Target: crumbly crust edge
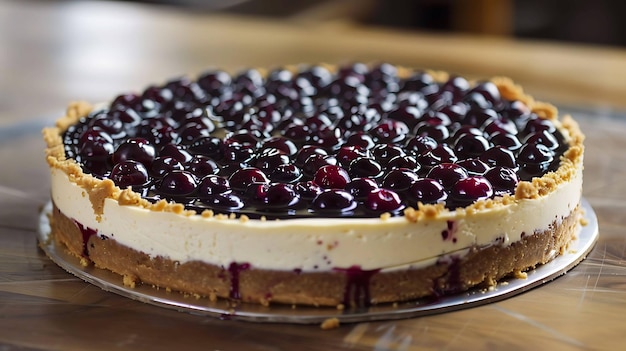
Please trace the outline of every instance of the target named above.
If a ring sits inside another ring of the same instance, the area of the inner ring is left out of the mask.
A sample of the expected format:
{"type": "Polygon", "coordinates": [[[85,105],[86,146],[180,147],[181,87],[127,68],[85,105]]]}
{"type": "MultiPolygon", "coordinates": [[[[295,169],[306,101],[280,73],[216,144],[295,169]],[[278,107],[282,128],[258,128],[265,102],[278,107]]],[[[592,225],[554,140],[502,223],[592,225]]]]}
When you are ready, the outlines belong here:
{"type": "MultiPolygon", "coordinates": [[[[157,212],[171,212],[185,216],[198,215],[202,217],[246,221],[250,220],[246,215],[239,216],[215,214],[208,209],[199,214],[192,210],[186,210],[183,204],[162,200],[152,203],[144,199],[130,188],[121,189],[108,179],[100,179],[84,172],[79,164],[74,160],[66,157],[63,144],[62,135],[69,127],[94,110],[95,106],[85,101],[76,101],[69,104],[65,115],[58,119],[54,127],[44,128],[42,132],[46,145],[45,154],[46,160],[50,167],[60,170],[68,176],[69,180],[84,189],[91,202],[96,218],[100,220],[106,199],[113,199],[123,206],[135,206],[157,212]]],[[[499,76],[490,79],[497,86],[503,98],[510,100],[520,100],[541,118],[550,119],[564,135],[569,146],[561,158],[559,168],[540,177],[534,178],[530,181],[521,181],[515,190],[515,194],[478,201],[464,208],[458,208],[454,210],[456,217],[470,216],[478,212],[504,206],[510,206],[519,201],[536,199],[549,194],[556,190],[559,185],[570,181],[577,175],[577,170],[583,167],[584,141],[585,137],[576,121],[569,115],[559,116],[557,108],[551,104],[535,100],[509,78],[499,76]]],[[[405,209],[404,218],[411,222],[436,219],[443,215],[449,215],[450,210],[446,209],[443,204],[429,204],[417,203],[415,207],[405,209]]],[[[426,70],[437,81],[442,82],[449,78],[449,72],[426,70]]],[[[406,76],[416,71],[403,67],[397,67],[399,76],[406,76]]],[[[383,214],[380,220],[386,220],[389,214],[383,214]]],[[[335,66],[325,65],[332,70],[335,66]]],[[[287,68],[295,69],[295,66],[287,68]]]]}

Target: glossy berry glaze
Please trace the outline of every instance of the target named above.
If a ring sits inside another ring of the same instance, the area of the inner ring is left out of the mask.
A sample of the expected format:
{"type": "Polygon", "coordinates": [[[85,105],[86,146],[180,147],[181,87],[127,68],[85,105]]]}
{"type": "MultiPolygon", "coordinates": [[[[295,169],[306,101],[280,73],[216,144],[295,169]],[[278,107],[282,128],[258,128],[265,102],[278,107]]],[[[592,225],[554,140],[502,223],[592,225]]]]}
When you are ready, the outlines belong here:
{"type": "Polygon", "coordinates": [[[540,118],[521,102],[504,100],[493,82],[480,82],[472,87],[465,78],[453,76],[446,82],[436,82],[429,73],[419,72],[400,78],[394,66],[383,64],[371,67],[357,64],[340,67],[334,73],[321,66],[306,67],[296,72],[278,68],[264,76],[256,70],[248,70],[232,76],[222,71],[212,71],[202,74],[195,80],[179,78],[158,86],[150,86],[140,94],[121,94],[107,106],[94,111],[63,133],[66,154],[80,163],[86,172],[100,178],[109,178],[122,188],[130,187],[152,203],[162,199],[181,203],[191,210],[243,214],[252,218],[341,217],[376,217],[382,214],[401,215],[404,209],[417,203],[443,203],[450,209],[466,206],[478,200],[514,193],[517,183],[556,170],[561,155],[567,147],[561,134],[552,122],[540,118]]]}

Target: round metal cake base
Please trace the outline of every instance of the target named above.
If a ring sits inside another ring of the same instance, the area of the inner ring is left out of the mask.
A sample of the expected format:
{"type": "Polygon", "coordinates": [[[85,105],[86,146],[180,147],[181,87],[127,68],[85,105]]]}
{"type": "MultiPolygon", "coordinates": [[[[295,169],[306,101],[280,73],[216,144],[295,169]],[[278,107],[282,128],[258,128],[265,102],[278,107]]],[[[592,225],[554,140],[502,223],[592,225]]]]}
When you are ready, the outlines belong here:
{"type": "Polygon", "coordinates": [[[158,306],[194,314],[211,316],[223,319],[241,320],[259,322],[297,323],[301,324],[320,323],[331,318],[336,318],[342,323],[409,318],[473,307],[505,299],[551,281],[574,267],[586,257],[596,243],[599,233],[596,215],[589,203],[583,198],[582,206],[587,224],[581,227],[577,236],[577,240],[572,243],[568,252],[548,263],[528,272],[527,279],[508,279],[501,281],[491,289],[473,289],[460,294],[435,298],[422,299],[394,304],[382,304],[370,307],[338,309],[329,307],[315,307],[283,305],[278,304],[267,306],[245,303],[234,304],[230,301],[223,299],[211,301],[207,298],[195,298],[176,292],[170,292],[147,285],[140,284],[133,288],[124,285],[121,276],[107,270],[99,269],[92,266],[82,266],[77,258],[69,254],[65,248],[57,246],[53,240],[49,240],[50,228],[48,216],[51,212],[51,202],[41,211],[38,235],[40,245],[50,259],[65,270],[83,280],[111,292],[136,300],[158,306]]]}

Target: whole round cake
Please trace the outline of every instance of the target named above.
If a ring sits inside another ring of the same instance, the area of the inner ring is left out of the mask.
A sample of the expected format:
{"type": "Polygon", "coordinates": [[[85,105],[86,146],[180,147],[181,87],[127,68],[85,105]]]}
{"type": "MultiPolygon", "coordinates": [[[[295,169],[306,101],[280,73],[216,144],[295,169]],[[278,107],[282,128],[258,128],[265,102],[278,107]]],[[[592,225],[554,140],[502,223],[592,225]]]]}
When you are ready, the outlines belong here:
{"type": "Polygon", "coordinates": [[[549,261],[565,251],[576,235],[580,220],[583,164],[583,135],[571,116],[559,116],[556,107],[534,100],[506,77],[474,82],[445,72],[413,70],[388,64],[367,65],[359,63],[341,66],[317,65],[285,67],[269,70],[252,69],[234,74],[215,69],[193,78],[181,77],[136,93],[120,95],[107,104],[72,103],[56,126],[43,130],[51,176],[51,237],[85,264],[119,273],[127,286],[143,283],[198,296],[267,304],[280,303],[325,306],[362,306],[458,293],[474,287],[489,287],[505,277],[524,277],[524,272],[549,261]]]}

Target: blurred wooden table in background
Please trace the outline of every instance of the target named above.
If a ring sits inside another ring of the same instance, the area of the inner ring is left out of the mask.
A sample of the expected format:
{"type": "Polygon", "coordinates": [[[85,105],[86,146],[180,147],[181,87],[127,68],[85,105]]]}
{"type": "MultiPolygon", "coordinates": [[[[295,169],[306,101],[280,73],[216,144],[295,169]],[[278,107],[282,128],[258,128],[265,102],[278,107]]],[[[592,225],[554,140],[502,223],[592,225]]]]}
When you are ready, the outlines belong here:
{"type": "Polygon", "coordinates": [[[171,8],[124,3],[82,2],[0,1],[0,240],[0,349],[152,350],[179,349],[226,350],[338,350],[483,349],[615,349],[624,344],[623,330],[626,323],[626,154],[622,150],[626,149],[626,49],[574,46],[483,37],[438,35],[365,28],[340,20],[314,21],[301,18],[274,22],[253,18],[178,11],[171,8]],[[70,100],[104,101],[121,92],[140,89],[179,74],[193,75],[215,66],[233,71],[249,67],[274,67],[287,64],[350,61],[386,61],[412,67],[442,69],[473,77],[510,76],[537,98],[554,102],[562,109],[575,114],[587,136],[584,194],[600,218],[600,241],[588,259],[566,275],[546,285],[504,301],[462,311],[399,321],[350,324],[325,332],[314,326],[263,324],[219,320],[162,309],[105,292],[73,277],[55,265],[37,248],[35,236],[39,208],[48,201],[49,184],[39,129],[54,122],[70,100]]]}

